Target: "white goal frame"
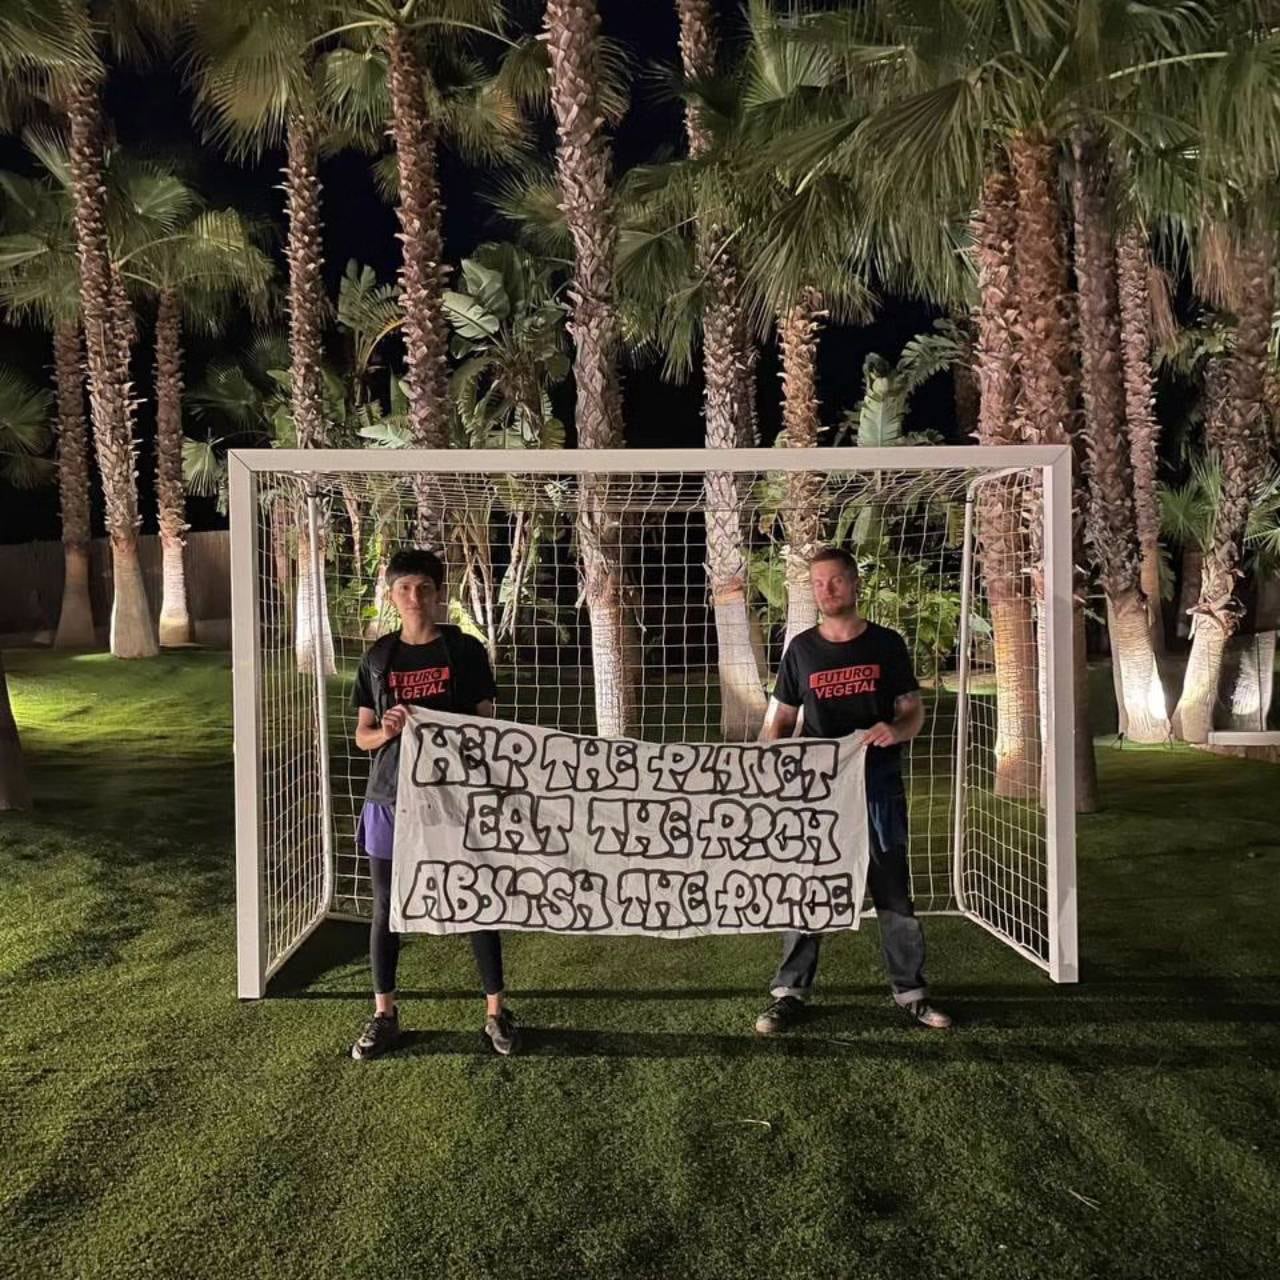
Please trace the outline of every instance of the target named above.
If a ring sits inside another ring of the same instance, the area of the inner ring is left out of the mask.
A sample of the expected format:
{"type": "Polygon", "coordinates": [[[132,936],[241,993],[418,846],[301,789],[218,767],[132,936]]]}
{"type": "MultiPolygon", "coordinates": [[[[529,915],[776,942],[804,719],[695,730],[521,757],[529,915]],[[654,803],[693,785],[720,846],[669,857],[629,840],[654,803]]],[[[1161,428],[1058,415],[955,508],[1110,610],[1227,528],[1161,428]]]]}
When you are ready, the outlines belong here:
{"type": "MultiPolygon", "coordinates": [[[[264,915],[263,661],[259,644],[261,543],[258,484],[262,475],[423,474],[446,475],[527,474],[582,476],[616,473],[810,473],[962,470],[977,474],[966,489],[955,757],[958,771],[953,822],[955,910],[942,913],[966,916],[1061,983],[1078,981],[1074,779],[1072,490],[1070,446],[612,450],[232,450],[228,455],[232,593],[238,992],[241,998],[261,998],[270,979],[326,918],[353,918],[334,909],[334,838],[326,732],[326,683],[318,653],[314,668],[319,798],[326,819],[321,833],[322,885],[320,906],[309,919],[300,920],[288,945],[269,958],[264,915]],[[967,900],[960,872],[965,851],[965,755],[969,730],[969,595],[974,575],[974,512],[982,484],[1013,472],[1038,474],[1040,489],[1039,545],[1042,778],[1047,954],[1036,954],[967,900]]],[[[323,575],[315,500],[309,500],[306,515],[313,581],[323,575]]]]}

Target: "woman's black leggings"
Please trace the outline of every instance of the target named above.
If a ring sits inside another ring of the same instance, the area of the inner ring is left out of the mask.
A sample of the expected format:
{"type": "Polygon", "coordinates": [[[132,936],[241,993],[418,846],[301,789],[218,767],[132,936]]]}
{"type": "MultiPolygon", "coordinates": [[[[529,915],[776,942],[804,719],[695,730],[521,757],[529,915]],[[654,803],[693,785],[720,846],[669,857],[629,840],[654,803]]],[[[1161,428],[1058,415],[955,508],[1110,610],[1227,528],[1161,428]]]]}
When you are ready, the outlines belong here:
{"type": "MultiPolygon", "coordinates": [[[[370,955],[376,993],[385,994],[396,991],[396,976],[400,945],[400,935],[390,931],[389,925],[392,863],[390,859],[368,857],[368,862],[374,893],[374,908],[370,934],[370,955]]],[[[500,932],[489,930],[469,933],[471,944],[486,996],[498,994],[504,990],[500,932]]]]}

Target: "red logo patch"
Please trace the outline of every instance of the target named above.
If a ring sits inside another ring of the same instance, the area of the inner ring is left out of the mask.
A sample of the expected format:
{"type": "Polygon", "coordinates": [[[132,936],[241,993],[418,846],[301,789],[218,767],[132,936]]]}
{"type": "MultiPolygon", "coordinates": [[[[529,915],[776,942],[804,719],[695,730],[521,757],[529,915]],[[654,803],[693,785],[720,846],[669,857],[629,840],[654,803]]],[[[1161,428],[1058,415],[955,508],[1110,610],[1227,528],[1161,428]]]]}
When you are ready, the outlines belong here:
{"type": "Polygon", "coordinates": [[[829,669],[811,674],[809,678],[809,687],[816,697],[822,699],[840,698],[876,692],[880,672],[880,664],[862,664],[853,666],[829,669]]]}
{"type": "Polygon", "coordinates": [[[450,668],[446,666],[408,671],[393,671],[388,673],[388,680],[391,691],[397,701],[407,703],[443,695],[447,692],[450,676],[450,668]]]}

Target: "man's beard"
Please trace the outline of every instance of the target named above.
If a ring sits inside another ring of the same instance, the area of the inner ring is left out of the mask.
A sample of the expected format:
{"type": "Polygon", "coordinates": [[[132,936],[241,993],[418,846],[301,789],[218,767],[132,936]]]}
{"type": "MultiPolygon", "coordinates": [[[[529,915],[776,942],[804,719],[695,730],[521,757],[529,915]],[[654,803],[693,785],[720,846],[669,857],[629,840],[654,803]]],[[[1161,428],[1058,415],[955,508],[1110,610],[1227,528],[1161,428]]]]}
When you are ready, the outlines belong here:
{"type": "Polygon", "coordinates": [[[847,619],[857,616],[857,600],[833,610],[821,610],[823,618],[834,619],[847,619]]]}

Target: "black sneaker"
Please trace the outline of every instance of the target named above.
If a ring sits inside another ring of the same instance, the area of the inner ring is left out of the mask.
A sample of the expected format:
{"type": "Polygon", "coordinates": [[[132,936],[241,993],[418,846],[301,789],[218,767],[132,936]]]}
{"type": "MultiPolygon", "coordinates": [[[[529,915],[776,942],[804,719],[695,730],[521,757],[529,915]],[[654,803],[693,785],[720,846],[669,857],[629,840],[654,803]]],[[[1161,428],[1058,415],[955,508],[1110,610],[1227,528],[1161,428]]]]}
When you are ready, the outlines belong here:
{"type": "Polygon", "coordinates": [[[368,1020],[360,1036],[351,1047],[351,1057],[356,1060],[367,1060],[383,1055],[396,1047],[400,1035],[397,1009],[390,1014],[377,1014],[368,1020]]]}
{"type": "Polygon", "coordinates": [[[518,1048],[519,1035],[514,1016],[509,1010],[504,1010],[496,1015],[491,1015],[486,1018],[482,1033],[494,1052],[502,1056],[509,1056],[518,1048]]]}
{"type": "Polygon", "coordinates": [[[771,1035],[778,1034],[788,1029],[798,1021],[804,1010],[804,1001],[798,997],[787,995],[774,1000],[757,1018],[754,1025],[755,1032],[760,1035],[771,1035]]]}

